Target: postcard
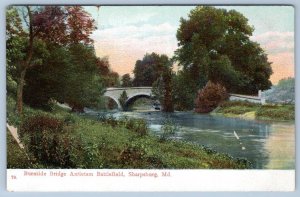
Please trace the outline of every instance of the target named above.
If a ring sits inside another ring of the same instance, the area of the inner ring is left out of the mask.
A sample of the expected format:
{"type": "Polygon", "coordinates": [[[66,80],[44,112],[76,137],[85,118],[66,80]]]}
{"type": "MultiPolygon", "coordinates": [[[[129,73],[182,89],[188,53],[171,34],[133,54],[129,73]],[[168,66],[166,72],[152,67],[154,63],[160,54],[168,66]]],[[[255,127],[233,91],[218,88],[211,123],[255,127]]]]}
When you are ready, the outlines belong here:
{"type": "Polygon", "coordinates": [[[293,191],[295,187],[295,109],[294,6],[264,5],[159,5],[120,6],[114,5],[10,5],[6,10],[7,147],[7,191],[23,191],[293,191]]]}

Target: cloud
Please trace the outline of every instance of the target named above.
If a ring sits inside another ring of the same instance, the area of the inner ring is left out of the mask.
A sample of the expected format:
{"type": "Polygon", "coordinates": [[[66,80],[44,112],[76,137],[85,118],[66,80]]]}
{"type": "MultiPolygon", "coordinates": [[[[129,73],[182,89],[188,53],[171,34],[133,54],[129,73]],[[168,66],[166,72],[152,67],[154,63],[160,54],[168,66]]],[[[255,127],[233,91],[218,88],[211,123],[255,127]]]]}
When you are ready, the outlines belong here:
{"type": "Polygon", "coordinates": [[[294,77],[294,53],[286,52],[284,53],[282,53],[272,54],[268,56],[269,61],[273,62],[272,66],[273,72],[273,73],[271,76],[271,80],[273,83],[274,84],[278,83],[279,80],[283,78],[292,77],[294,77]]]}
{"type": "Polygon", "coordinates": [[[162,35],[171,34],[175,32],[177,28],[173,26],[168,23],[162,23],[164,24],[154,25],[146,24],[139,26],[132,25],[126,26],[121,26],[97,30],[93,33],[93,37],[95,40],[102,39],[118,38],[127,37],[142,37],[156,35],[162,35]]]}
{"type": "Polygon", "coordinates": [[[251,39],[261,44],[264,49],[269,53],[272,54],[286,52],[294,52],[294,33],[292,32],[275,32],[269,31],[271,32],[265,32],[265,33],[254,36],[251,37],[251,39]]]}
{"type": "Polygon", "coordinates": [[[282,78],[290,77],[294,77],[294,32],[274,32],[271,31],[251,37],[252,40],[260,43],[262,47],[268,55],[269,60],[272,64],[273,73],[271,76],[271,81],[275,84],[282,78]]]}
{"type": "Polygon", "coordinates": [[[132,73],[136,60],[142,59],[145,54],[155,52],[161,54],[165,54],[172,57],[174,51],[177,47],[176,37],[175,36],[176,28],[168,23],[163,23],[158,25],[151,25],[147,24],[139,26],[130,25],[130,26],[117,27],[109,28],[101,30],[97,30],[93,35],[93,39],[95,40],[95,46],[97,55],[101,57],[108,56],[111,64],[112,69],[116,71],[121,75],[128,73],[132,73]]]}

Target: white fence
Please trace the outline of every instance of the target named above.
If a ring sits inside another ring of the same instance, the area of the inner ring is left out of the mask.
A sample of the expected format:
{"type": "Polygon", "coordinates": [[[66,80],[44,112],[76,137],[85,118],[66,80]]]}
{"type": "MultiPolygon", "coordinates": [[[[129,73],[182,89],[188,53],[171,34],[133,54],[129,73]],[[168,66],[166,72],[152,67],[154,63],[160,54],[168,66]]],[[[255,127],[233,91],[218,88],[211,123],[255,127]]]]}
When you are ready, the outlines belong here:
{"type": "Polygon", "coordinates": [[[229,100],[232,101],[246,101],[254,103],[263,104],[261,105],[265,104],[265,98],[262,96],[261,91],[262,90],[259,90],[258,95],[259,96],[240,95],[242,94],[228,94],[230,95],[229,100]]]}

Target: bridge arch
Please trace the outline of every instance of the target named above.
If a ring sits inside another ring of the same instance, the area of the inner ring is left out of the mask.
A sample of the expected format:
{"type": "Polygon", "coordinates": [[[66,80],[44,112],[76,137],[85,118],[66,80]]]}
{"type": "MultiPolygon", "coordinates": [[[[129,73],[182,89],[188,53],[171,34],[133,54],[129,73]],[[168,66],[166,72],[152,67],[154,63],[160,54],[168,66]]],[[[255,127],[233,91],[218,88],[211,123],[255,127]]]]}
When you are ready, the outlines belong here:
{"type": "Polygon", "coordinates": [[[119,101],[119,100],[112,96],[108,95],[104,95],[104,96],[113,100],[117,105],[119,110],[122,110],[122,107],[119,101]]]}
{"type": "Polygon", "coordinates": [[[125,108],[129,106],[132,102],[139,98],[144,97],[148,98],[152,98],[152,87],[122,87],[118,88],[107,88],[104,94],[104,96],[108,97],[112,99],[117,103],[118,107],[118,109],[122,110],[122,107],[119,101],[119,99],[124,90],[125,91],[126,91],[128,98],[126,102],[125,103],[125,108]]]}
{"type": "Polygon", "coordinates": [[[127,99],[127,102],[126,100],[124,108],[127,109],[128,109],[128,107],[138,99],[141,98],[147,98],[149,99],[154,98],[150,95],[152,94],[143,93],[138,94],[134,95],[127,99]]]}

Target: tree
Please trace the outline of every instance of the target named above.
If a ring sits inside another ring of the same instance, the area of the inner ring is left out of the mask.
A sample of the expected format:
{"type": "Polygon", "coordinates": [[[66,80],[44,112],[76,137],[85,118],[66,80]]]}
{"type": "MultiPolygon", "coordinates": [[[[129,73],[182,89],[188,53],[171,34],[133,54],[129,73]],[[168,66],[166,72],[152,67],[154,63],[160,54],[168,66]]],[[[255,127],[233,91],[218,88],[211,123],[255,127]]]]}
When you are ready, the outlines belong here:
{"type": "MultiPolygon", "coordinates": [[[[91,18],[88,13],[84,11],[82,7],[78,6],[67,6],[63,7],[59,6],[44,6],[40,7],[36,6],[23,6],[19,7],[23,16],[21,21],[26,25],[21,25],[24,36],[22,37],[24,48],[24,55],[21,55],[19,59],[17,59],[16,68],[18,75],[17,79],[18,83],[17,92],[17,110],[19,114],[22,114],[23,98],[23,88],[25,84],[25,78],[27,70],[32,67],[42,64],[43,59],[39,59],[34,56],[34,49],[36,44],[40,46],[39,43],[43,42],[47,44],[49,43],[54,44],[60,44],[62,45],[78,43],[82,42],[88,44],[92,41],[89,37],[93,30],[95,29],[94,22],[91,18]]],[[[21,19],[17,13],[12,16],[7,18],[8,27],[13,26],[20,29],[20,22],[15,22],[21,19]],[[15,19],[11,18],[15,17],[15,19]]],[[[15,28],[7,28],[7,34],[14,34],[15,28]]]]}
{"type": "Polygon", "coordinates": [[[103,83],[105,87],[116,87],[120,86],[119,74],[118,73],[111,70],[109,61],[107,57],[103,57],[105,58],[98,58],[97,63],[98,72],[99,76],[101,76],[103,83]]]}
{"type": "Polygon", "coordinates": [[[17,92],[18,70],[19,72],[17,64],[21,61],[21,60],[25,58],[25,50],[24,45],[26,40],[25,37],[26,33],[24,31],[22,27],[22,22],[18,12],[16,8],[9,6],[6,11],[6,64],[7,88],[8,94],[13,94],[11,95],[16,96],[17,92]]]}
{"type": "Polygon", "coordinates": [[[195,101],[195,106],[196,104],[195,110],[196,112],[201,113],[206,113],[210,112],[216,108],[220,102],[221,102],[228,98],[228,95],[225,87],[220,84],[209,81],[205,87],[201,90],[198,93],[198,95],[195,101]]]}
{"type": "Polygon", "coordinates": [[[104,87],[102,78],[98,74],[97,61],[98,59],[95,54],[94,48],[83,44],[73,44],[68,47],[65,47],[56,45],[51,47],[49,58],[44,58],[44,62],[42,65],[33,67],[29,69],[26,78],[26,84],[24,88],[24,102],[31,106],[46,109],[51,109],[49,103],[51,99],[56,101],[68,103],[72,108],[73,111],[82,112],[84,107],[98,107],[104,87]]]}
{"type": "Polygon", "coordinates": [[[277,85],[273,86],[272,88],[268,90],[263,92],[263,94],[267,102],[274,103],[290,103],[294,104],[295,102],[295,78],[287,77],[289,78],[284,78],[279,81],[277,85]]]}
{"type": "Polygon", "coordinates": [[[172,86],[172,81],[173,73],[172,68],[173,62],[165,55],[160,55],[157,57],[159,57],[156,63],[157,70],[160,76],[152,85],[153,89],[152,91],[154,96],[160,101],[162,107],[162,111],[167,112],[172,112],[174,111],[172,86]]]}
{"type": "Polygon", "coordinates": [[[126,102],[128,99],[127,92],[124,90],[120,96],[120,98],[118,99],[123,110],[126,111],[127,110],[125,104],[126,106],[126,102]]]}
{"type": "Polygon", "coordinates": [[[183,66],[185,71],[190,72],[193,80],[199,81],[200,76],[207,79],[205,80],[222,84],[229,92],[253,94],[259,90],[268,89],[271,85],[269,78],[272,73],[271,64],[268,60],[267,56],[258,43],[253,42],[248,38],[252,35],[253,29],[248,23],[248,20],[240,13],[234,10],[229,11],[208,6],[198,6],[190,12],[188,20],[181,18],[179,30],[177,30],[178,48],[175,53],[175,57],[179,64],[183,66]]]}
{"type": "Polygon", "coordinates": [[[133,84],[135,86],[152,86],[153,82],[158,79],[158,78],[160,75],[158,71],[158,66],[160,58],[158,54],[154,53],[149,54],[147,53],[143,58],[142,60],[137,60],[133,71],[134,75],[133,84]]]}
{"type": "Polygon", "coordinates": [[[121,80],[122,82],[122,87],[131,87],[132,85],[132,80],[129,74],[128,73],[123,75],[121,80]]]}
{"type": "Polygon", "coordinates": [[[183,70],[179,70],[176,75],[173,75],[173,86],[172,84],[173,92],[173,99],[175,111],[176,110],[182,111],[187,110],[193,110],[194,108],[194,101],[197,95],[197,91],[194,90],[200,89],[203,85],[204,84],[199,84],[200,80],[194,81],[192,77],[190,72],[183,70]]]}

